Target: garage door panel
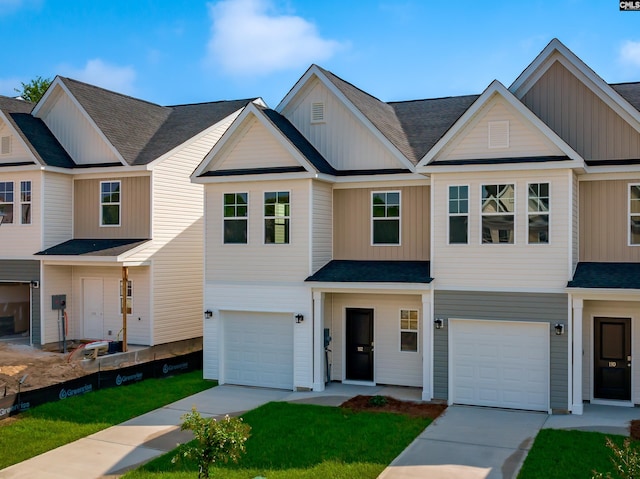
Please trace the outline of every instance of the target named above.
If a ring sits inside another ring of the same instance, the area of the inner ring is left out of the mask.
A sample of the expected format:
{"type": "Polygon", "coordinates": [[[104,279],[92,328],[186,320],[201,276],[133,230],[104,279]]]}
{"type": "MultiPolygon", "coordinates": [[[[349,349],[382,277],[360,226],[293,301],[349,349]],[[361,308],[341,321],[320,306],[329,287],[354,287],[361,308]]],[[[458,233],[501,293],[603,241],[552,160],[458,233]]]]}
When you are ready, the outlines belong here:
{"type": "Polygon", "coordinates": [[[224,312],[225,382],[234,384],[289,389],[293,389],[293,329],[290,314],[235,312],[224,312]]]}
{"type": "Polygon", "coordinates": [[[452,399],[453,403],[548,411],[549,391],[549,327],[546,323],[472,320],[450,320],[450,340],[452,383],[452,399]]]}

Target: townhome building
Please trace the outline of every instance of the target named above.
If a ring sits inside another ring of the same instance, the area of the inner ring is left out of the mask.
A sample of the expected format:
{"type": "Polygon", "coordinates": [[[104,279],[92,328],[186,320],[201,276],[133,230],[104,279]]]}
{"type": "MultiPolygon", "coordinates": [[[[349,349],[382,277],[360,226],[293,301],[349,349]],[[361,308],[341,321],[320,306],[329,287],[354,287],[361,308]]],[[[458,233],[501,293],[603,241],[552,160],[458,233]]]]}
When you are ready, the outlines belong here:
{"type": "Polygon", "coordinates": [[[202,186],[191,183],[188,176],[244,107],[257,99],[170,106],[161,106],[64,77],[56,77],[38,104],[0,97],[0,216],[0,338],[27,338],[36,346],[65,344],[67,340],[118,340],[148,346],[202,337],[202,251],[203,217],[202,186]]]}
{"type": "Polygon", "coordinates": [[[421,387],[423,399],[463,404],[581,414],[584,401],[629,406],[640,403],[640,355],[633,355],[639,333],[640,153],[640,83],[608,84],[557,39],[553,39],[508,88],[496,80],[478,95],[385,103],[317,65],[312,65],[274,110],[254,104],[245,107],[191,176],[193,182],[205,187],[204,375],[226,383],[304,390],[323,390],[327,381],[421,387]]]}

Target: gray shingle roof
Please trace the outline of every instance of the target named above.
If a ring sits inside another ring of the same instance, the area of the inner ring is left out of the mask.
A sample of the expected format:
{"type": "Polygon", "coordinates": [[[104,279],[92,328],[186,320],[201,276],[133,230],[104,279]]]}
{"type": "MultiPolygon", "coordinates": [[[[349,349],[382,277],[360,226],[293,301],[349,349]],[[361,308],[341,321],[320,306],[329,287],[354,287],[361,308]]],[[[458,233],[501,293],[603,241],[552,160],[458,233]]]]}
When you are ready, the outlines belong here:
{"type": "Polygon", "coordinates": [[[619,94],[624,98],[635,108],[640,111],[640,82],[634,82],[636,83],[631,83],[611,84],[610,86],[619,94]]]}
{"type": "Polygon", "coordinates": [[[76,165],[71,158],[41,119],[33,117],[30,113],[11,113],[9,116],[10,120],[21,136],[26,142],[34,154],[43,164],[56,167],[65,168],[72,168],[76,165]]]}
{"type": "Polygon", "coordinates": [[[568,283],[567,287],[580,288],[628,289],[640,289],[640,263],[627,263],[617,262],[609,263],[587,262],[580,262],[577,267],[572,280],[568,283]]]}
{"type": "Polygon", "coordinates": [[[356,282],[403,283],[429,283],[434,279],[430,277],[430,261],[363,261],[341,260],[333,260],[304,281],[313,282],[356,282]]]}
{"type": "Polygon", "coordinates": [[[6,113],[10,113],[14,112],[19,113],[30,113],[35,105],[32,103],[26,101],[4,96],[0,95],[0,110],[2,110],[6,113]]]}
{"type": "Polygon", "coordinates": [[[72,239],[49,248],[35,254],[37,255],[76,256],[117,256],[145,243],[149,239],[72,239]]]}

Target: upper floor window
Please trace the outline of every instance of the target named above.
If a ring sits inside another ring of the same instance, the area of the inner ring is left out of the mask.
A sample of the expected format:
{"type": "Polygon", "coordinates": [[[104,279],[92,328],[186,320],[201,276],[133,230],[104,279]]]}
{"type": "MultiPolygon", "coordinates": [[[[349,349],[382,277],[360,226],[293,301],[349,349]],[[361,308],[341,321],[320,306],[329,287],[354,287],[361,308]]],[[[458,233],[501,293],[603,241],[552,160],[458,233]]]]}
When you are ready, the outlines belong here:
{"type": "Polygon", "coordinates": [[[531,244],[549,244],[549,183],[534,183],[529,185],[528,190],[528,242],[531,244]]]}
{"type": "Polygon", "coordinates": [[[468,244],[468,186],[464,185],[462,186],[449,186],[449,244],[468,244]]]}
{"type": "Polygon", "coordinates": [[[2,223],[13,223],[14,205],[14,182],[0,182],[0,218],[2,221],[2,223]]]}
{"type": "Polygon", "coordinates": [[[400,245],[400,191],[392,191],[390,192],[372,192],[372,244],[377,245],[400,245]]]}
{"type": "Polygon", "coordinates": [[[247,201],[248,193],[224,193],[224,244],[247,244],[247,218],[248,214],[247,207],[247,201]]]}
{"type": "MultiPolygon", "coordinates": [[[[132,314],[133,310],[132,306],[133,290],[132,281],[128,279],[127,283],[126,302],[127,314],[132,314]]],[[[122,299],[123,281],[120,279],[119,286],[120,311],[122,315],[122,307],[123,303],[122,299]]]]}
{"type": "Polygon", "coordinates": [[[514,244],[515,220],[514,216],[515,206],[515,188],[513,184],[482,185],[482,201],[481,205],[482,219],[482,243],[505,243],[514,244]]]}
{"type": "Polygon", "coordinates": [[[20,186],[21,217],[21,223],[26,225],[27,224],[31,224],[31,210],[32,192],[31,181],[21,181],[20,186]]]}
{"type": "Polygon", "coordinates": [[[640,184],[630,184],[629,187],[629,242],[630,245],[640,245],[640,184]]]}
{"type": "Polygon", "coordinates": [[[264,222],[265,244],[288,244],[290,241],[290,192],[264,192],[264,222]]]}
{"type": "Polygon", "coordinates": [[[400,350],[404,352],[418,352],[418,310],[412,310],[402,309],[400,312],[400,350]]]}
{"type": "Polygon", "coordinates": [[[121,185],[120,181],[104,181],[100,183],[100,226],[120,226],[121,195],[121,185]]]}

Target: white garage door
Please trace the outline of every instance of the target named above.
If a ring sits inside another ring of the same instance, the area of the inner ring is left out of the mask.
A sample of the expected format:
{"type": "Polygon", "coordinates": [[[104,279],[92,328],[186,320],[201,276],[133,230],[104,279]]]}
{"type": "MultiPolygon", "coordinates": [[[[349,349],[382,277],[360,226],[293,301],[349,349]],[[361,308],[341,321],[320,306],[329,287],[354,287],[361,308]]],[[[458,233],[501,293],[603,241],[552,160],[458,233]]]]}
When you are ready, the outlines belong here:
{"type": "Polygon", "coordinates": [[[550,331],[548,323],[470,320],[450,320],[449,352],[451,376],[450,381],[452,403],[532,410],[549,411],[549,343],[550,331]]]}
{"type": "Polygon", "coordinates": [[[224,312],[225,383],[232,384],[267,387],[286,389],[293,389],[293,320],[291,314],[236,312],[224,312]]]}

